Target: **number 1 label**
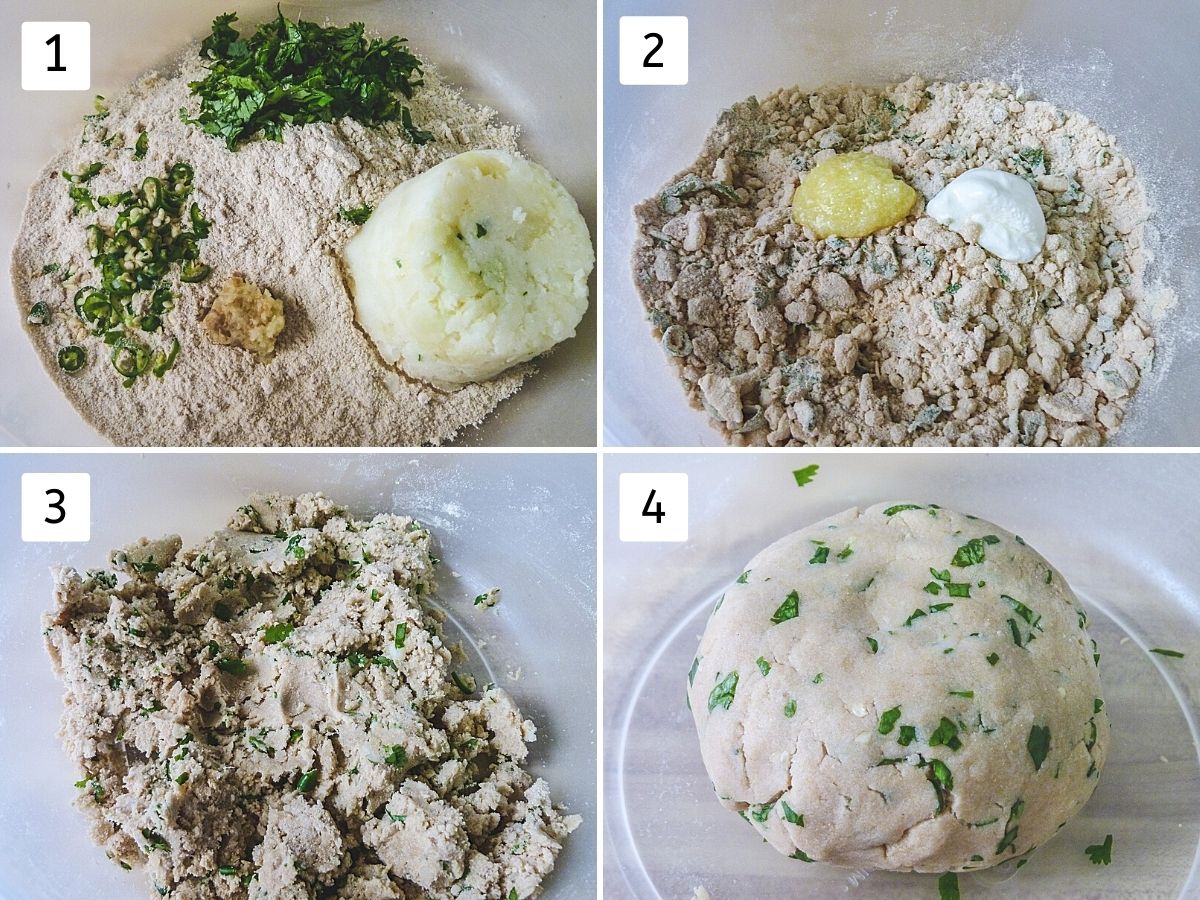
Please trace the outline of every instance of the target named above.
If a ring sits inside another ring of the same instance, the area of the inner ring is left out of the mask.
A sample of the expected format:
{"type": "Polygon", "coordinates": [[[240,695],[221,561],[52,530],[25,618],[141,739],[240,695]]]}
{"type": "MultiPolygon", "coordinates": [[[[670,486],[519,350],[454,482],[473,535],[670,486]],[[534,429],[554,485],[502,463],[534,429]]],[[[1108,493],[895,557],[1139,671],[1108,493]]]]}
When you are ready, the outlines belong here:
{"type": "Polygon", "coordinates": [[[622,473],[619,478],[619,535],[622,542],[682,542],[688,539],[688,476],[684,473],[622,473]]]}
{"type": "Polygon", "coordinates": [[[21,57],[22,89],[28,91],[86,91],[90,89],[90,24],[86,22],[23,22],[21,26],[21,57]]]}
{"type": "Polygon", "coordinates": [[[688,83],[688,20],[686,16],[622,16],[619,21],[619,80],[622,85],[684,85],[688,83]]]}

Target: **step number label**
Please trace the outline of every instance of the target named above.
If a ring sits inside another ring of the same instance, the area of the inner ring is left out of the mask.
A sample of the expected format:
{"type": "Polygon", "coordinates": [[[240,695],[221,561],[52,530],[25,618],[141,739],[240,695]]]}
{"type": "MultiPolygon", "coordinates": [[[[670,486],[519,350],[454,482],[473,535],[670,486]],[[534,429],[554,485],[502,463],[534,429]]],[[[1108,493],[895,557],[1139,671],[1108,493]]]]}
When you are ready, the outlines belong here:
{"type": "Polygon", "coordinates": [[[686,85],[688,81],[688,20],[686,16],[622,16],[619,21],[619,80],[622,85],[686,85]]]}
{"type": "Polygon", "coordinates": [[[23,473],[21,480],[21,520],[22,540],[26,542],[86,542],[90,540],[90,475],[86,473],[23,473]]]}
{"type": "Polygon", "coordinates": [[[619,478],[619,539],[624,542],[682,542],[688,540],[688,476],[684,473],[622,473],[619,478]]]}
{"type": "Polygon", "coordinates": [[[86,91],[90,89],[90,22],[23,22],[21,28],[21,59],[22,89],[26,91],[86,91]]]}

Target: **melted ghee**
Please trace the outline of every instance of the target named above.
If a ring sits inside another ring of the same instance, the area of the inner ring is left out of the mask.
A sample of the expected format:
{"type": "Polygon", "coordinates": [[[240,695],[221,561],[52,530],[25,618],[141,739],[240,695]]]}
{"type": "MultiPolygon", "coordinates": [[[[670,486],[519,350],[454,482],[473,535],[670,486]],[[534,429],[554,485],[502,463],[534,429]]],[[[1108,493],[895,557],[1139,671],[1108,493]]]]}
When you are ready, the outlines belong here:
{"type": "Polygon", "coordinates": [[[810,171],[796,190],[792,199],[793,219],[797,224],[809,227],[817,237],[823,239],[834,235],[847,238],[859,238],[901,222],[915,204],[917,193],[913,188],[893,176],[891,165],[885,158],[866,152],[853,152],[833,156],[821,162],[810,171]]]}

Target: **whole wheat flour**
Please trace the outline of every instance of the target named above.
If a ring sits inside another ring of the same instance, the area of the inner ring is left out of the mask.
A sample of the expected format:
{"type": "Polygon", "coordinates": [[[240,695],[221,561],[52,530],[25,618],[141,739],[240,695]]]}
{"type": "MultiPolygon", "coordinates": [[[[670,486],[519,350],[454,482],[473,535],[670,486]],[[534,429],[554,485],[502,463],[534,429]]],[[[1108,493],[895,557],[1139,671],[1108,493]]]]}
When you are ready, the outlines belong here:
{"type": "Polygon", "coordinates": [[[472,106],[429,65],[409,105],[415,125],[434,134],[434,141],[415,147],[395,124],[370,129],[353,120],[285,128],[282,143],[260,140],[230,153],[222,141],[181,122],[179,111],[197,106],[186,85],[203,74],[194,45],[183,53],[178,71],[147,73],[122,96],[109,98],[109,115],[85,126],[82,141],[54,157],[33,185],[12,261],[14,292],[23,320],[36,302],[49,306],[49,323],[26,326],[46,368],[85,419],[114,443],[141,445],[417,445],[441,443],[482,420],[499,402],[516,392],[534,367],[521,365],[489,381],[446,393],[406,377],[384,363],[354,321],[353,302],[343,281],[337,253],[357,228],[339,216],[339,210],[376,202],[397,184],[462,151],[493,148],[517,152],[517,128],[499,123],[494,110],[472,106]],[[126,190],[179,161],[195,167],[193,199],[212,223],[210,236],[200,242],[200,259],[212,267],[211,277],[199,284],[178,284],[175,274],[167,278],[178,304],[156,339],[165,347],[176,336],[181,346],[176,365],[161,378],[142,376],[127,388],[108,360],[108,349],[76,317],[71,300],[79,288],[95,282],[84,230],[91,217],[76,217],[61,171],[78,172],[98,161],[105,166],[86,186],[97,196],[126,190]],[[236,347],[214,345],[200,323],[222,287],[235,273],[283,301],[286,324],[268,365],[236,347]],[[55,357],[60,348],[73,343],[88,350],[89,363],[74,375],[62,372],[55,357]],[[148,131],[148,153],[136,160],[134,144],[141,129],[148,131]]]}
{"type": "Polygon", "coordinates": [[[44,617],[47,650],[67,692],[61,732],[67,751],[82,772],[77,805],[89,820],[93,837],[119,865],[144,867],[151,896],[268,900],[424,898],[474,900],[535,897],[579,818],[554,808],[547,783],[524,768],[536,730],[504,689],[475,683],[441,630],[442,613],[431,605],[437,570],[430,531],[408,517],[386,514],[358,520],[318,493],[289,497],[256,494],[221,531],[186,549],[178,536],[140,542],[112,553],[109,570],[55,569],[55,609],[44,617]]]}
{"type": "Polygon", "coordinates": [[[1082,115],[1024,97],[998,82],[930,83],[914,78],[881,88],[846,86],[812,92],[789,89],[739,103],[722,113],[696,162],[635,211],[639,232],[634,255],[635,280],[655,333],[684,383],[689,398],[734,445],[1097,445],[1117,431],[1135,390],[1154,362],[1153,322],[1175,302],[1170,289],[1147,287],[1143,226],[1150,214],[1143,186],[1111,137],[1082,115]],[[898,225],[862,239],[819,239],[791,222],[790,200],[805,171],[832,154],[862,150],[882,155],[920,195],[910,215],[898,225]],[[1002,261],[924,214],[924,204],[955,177],[980,165],[1012,172],[1030,181],[1046,216],[1049,233],[1042,253],[1028,265],[1002,261]]]}

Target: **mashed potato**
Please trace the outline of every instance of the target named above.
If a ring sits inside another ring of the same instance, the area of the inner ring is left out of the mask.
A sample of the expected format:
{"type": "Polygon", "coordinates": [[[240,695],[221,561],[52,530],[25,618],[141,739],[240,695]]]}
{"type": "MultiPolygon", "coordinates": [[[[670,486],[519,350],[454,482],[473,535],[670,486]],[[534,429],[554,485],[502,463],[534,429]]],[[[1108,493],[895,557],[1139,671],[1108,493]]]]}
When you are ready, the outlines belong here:
{"type": "Polygon", "coordinates": [[[570,194],[543,167],[502,151],[472,151],[455,156],[392,189],[344,250],[343,259],[351,279],[357,318],[383,358],[413,376],[447,388],[487,379],[516,364],[527,361],[573,335],[588,303],[588,281],[595,259],[586,225],[570,194]]]}

